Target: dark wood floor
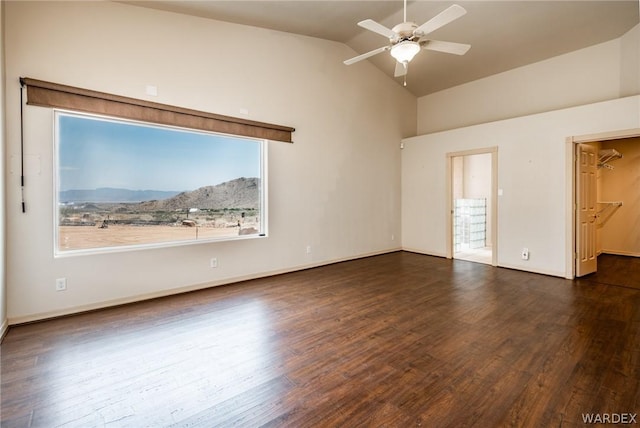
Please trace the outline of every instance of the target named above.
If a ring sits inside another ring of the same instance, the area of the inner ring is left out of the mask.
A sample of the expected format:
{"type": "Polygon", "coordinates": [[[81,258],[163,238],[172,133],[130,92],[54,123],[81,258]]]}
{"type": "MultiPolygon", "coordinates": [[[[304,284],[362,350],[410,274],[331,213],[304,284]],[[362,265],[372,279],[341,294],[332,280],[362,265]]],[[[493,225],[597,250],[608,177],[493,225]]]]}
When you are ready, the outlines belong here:
{"type": "Polygon", "coordinates": [[[636,257],[605,254],[600,254],[597,259],[597,263],[598,267],[596,272],[585,277],[583,279],[587,281],[632,288],[640,289],[640,257],[636,257]]]}
{"type": "Polygon", "coordinates": [[[399,252],[65,318],[11,328],[1,346],[1,427],[218,427],[411,427],[460,427],[467,426],[568,427],[583,426],[582,413],[640,413],[640,290],[592,282],[567,280],[455,260],[399,252]]]}

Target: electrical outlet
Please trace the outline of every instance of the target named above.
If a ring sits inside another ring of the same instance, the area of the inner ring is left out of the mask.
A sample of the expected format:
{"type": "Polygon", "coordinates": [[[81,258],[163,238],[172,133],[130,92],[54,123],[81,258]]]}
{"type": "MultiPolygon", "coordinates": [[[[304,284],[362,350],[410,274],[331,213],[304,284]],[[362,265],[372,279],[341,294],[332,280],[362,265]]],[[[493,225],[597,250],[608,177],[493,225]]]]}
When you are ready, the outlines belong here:
{"type": "Polygon", "coordinates": [[[58,291],[65,291],[67,287],[66,280],[66,278],[57,278],[55,282],[55,290],[58,291]]]}
{"type": "Polygon", "coordinates": [[[306,254],[311,254],[312,252],[312,247],[309,245],[307,245],[306,250],[306,254]]]}
{"type": "Polygon", "coordinates": [[[218,266],[218,261],[216,257],[210,259],[210,267],[213,268],[217,268],[218,266]]]}
{"type": "Polygon", "coordinates": [[[522,261],[523,260],[529,260],[529,249],[527,248],[523,248],[521,254],[522,261]]]}
{"type": "Polygon", "coordinates": [[[158,94],[158,87],[154,85],[146,85],[145,89],[145,93],[148,95],[153,96],[157,96],[158,94]]]}

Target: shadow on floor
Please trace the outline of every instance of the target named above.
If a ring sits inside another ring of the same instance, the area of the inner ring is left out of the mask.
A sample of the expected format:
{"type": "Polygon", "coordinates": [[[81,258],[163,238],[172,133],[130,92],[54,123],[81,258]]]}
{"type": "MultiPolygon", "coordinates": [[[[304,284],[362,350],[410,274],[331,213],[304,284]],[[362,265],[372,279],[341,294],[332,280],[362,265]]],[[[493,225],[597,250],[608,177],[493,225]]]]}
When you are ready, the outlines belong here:
{"type": "Polygon", "coordinates": [[[636,289],[640,289],[640,257],[636,257],[605,254],[601,254],[598,258],[598,268],[597,272],[585,276],[577,279],[579,281],[587,281],[636,289]]]}

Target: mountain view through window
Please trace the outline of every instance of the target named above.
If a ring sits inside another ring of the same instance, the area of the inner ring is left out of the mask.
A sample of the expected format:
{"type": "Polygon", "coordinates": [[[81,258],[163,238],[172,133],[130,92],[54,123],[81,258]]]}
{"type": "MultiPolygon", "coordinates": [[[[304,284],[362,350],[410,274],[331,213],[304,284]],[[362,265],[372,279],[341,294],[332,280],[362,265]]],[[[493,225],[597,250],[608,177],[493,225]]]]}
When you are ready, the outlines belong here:
{"type": "Polygon", "coordinates": [[[57,177],[56,214],[57,219],[56,240],[58,253],[147,245],[198,242],[261,235],[265,233],[264,217],[263,163],[265,141],[86,115],[56,112],[57,177]]]}

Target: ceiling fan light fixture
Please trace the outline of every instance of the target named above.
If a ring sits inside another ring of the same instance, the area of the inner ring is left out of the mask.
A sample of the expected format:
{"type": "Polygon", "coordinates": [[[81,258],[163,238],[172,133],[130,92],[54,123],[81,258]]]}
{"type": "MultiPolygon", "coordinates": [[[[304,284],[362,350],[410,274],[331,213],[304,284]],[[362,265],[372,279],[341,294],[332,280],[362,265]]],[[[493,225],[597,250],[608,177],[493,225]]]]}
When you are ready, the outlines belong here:
{"type": "Polygon", "coordinates": [[[414,57],[421,49],[420,44],[414,41],[410,41],[406,40],[399,43],[391,47],[390,53],[398,62],[403,63],[407,63],[411,61],[414,57]]]}

